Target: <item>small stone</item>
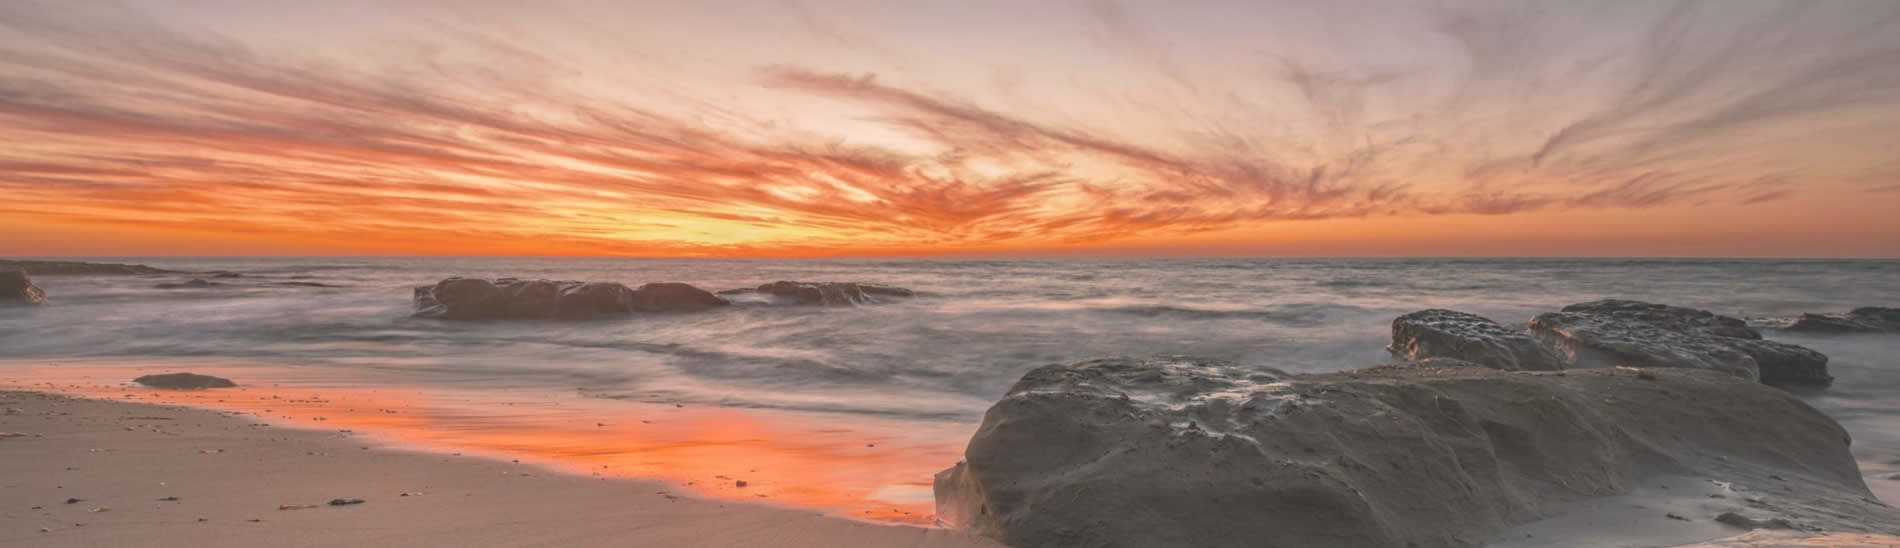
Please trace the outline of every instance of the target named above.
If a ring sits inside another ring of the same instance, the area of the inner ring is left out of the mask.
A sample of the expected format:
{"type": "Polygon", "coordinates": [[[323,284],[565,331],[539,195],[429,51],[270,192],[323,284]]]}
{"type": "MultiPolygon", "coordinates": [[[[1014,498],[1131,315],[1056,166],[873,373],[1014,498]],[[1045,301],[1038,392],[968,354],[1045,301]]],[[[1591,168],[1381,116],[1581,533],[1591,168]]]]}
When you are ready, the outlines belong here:
{"type": "Polygon", "coordinates": [[[339,499],[330,500],[328,504],[331,506],[341,506],[361,504],[367,501],[363,499],[339,499]]]}

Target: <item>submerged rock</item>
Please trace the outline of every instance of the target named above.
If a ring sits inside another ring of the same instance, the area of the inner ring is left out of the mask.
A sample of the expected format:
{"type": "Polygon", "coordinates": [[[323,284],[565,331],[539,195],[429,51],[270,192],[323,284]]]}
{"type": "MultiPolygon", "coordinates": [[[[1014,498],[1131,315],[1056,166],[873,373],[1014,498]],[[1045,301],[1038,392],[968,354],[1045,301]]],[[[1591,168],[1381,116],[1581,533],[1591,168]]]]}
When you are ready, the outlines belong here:
{"type": "Polygon", "coordinates": [[[793,304],[827,306],[853,306],[878,302],[875,297],[909,297],[915,295],[912,290],[896,287],[844,282],[809,282],[777,281],[756,287],[720,291],[719,295],[732,295],[754,293],[776,298],[793,304]]]}
{"type": "Polygon", "coordinates": [[[1018,546],[1293,547],[1441,548],[1474,546],[1512,526],[1552,516],[1582,500],[1624,493],[1648,477],[1674,475],[1718,479],[1744,489],[1772,487],[1784,515],[1838,530],[1894,530],[1900,523],[1894,510],[1871,503],[1840,425],[1786,393],[1724,373],[1686,369],[1510,372],[1484,368],[1387,367],[1321,375],[1289,375],[1275,370],[1188,359],[1104,359],[1032,369],[987,412],[961,463],[936,475],[937,515],[949,524],[1018,546]]]}
{"type": "Polygon", "coordinates": [[[1563,355],[1569,367],[1601,367],[1617,365],[1640,367],[1669,367],[1719,370],[1771,384],[1826,384],[1832,380],[1826,369],[1828,358],[1824,354],[1796,345],[1765,340],[1742,320],[1695,309],[1623,300],[1607,300],[1570,305],[1559,312],[1537,315],[1530,323],[1531,332],[1563,355]]]}
{"type": "Polygon", "coordinates": [[[1429,358],[1455,358],[1502,370],[1554,370],[1563,368],[1562,359],[1548,347],[1526,333],[1508,329],[1484,317],[1445,309],[1427,309],[1399,316],[1392,322],[1392,341],[1387,348],[1394,354],[1409,360],[1421,360],[1429,358]]]}
{"type": "Polygon", "coordinates": [[[44,291],[35,285],[27,272],[21,271],[2,271],[0,275],[0,305],[45,305],[45,296],[44,291]]]}
{"type": "Polygon", "coordinates": [[[672,283],[647,284],[636,290],[617,283],[505,279],[493,280],[450,278],[431,286],[418,287],[413,291],[419,317],[462,320],[545,318],[583,318],[626,315],[642,312],[689,312],[726,305],[728,301],[688,284],[672,283]]]}
{"type": "Polygon", "coordinates": [[[22,271],[34,275],[46,276],[61,275],[135,275],[164,274],[173,272],[143,265],[135,265],[62,261],[0,260],[0,271],[22,271]]]}
{"type": "Polygon", "coordinates": [[[1832,333],[1900,332],[1900,308],[1878,307],[1862,307],[1853,310],[1846,314],[1803,314],[1785,329],[1792,331],[1832,333]]]}
{"type": "Polygon", "coordinates": [[[141,376],[133,380],[137,383],[154,388],[175,389],[199,389],[236,387],[235,383],[231,380],[219,377],[189,373],[171,373],[141,376]]]}

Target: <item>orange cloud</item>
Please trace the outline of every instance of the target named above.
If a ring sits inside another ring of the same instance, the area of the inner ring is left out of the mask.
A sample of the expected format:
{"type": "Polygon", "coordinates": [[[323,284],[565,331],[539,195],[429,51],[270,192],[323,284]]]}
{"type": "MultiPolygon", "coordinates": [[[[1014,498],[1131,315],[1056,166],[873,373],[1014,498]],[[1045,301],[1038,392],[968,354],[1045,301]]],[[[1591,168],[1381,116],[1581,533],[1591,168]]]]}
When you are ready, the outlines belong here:
{"type": "MultiPolygon", "coordinates": [[[[1900,54],[1875,48],[1772,79],[1701,111],[1686,106],[1711,92],[1696,74],[1728,74],[1748,68],[1740,58],[1637,58],[1637,86],[1541,140],[1527,138],[1496,155],[1495,136],[1446,118],[1466,107],[1421,113],[1405,124],[1367,122],[1367,95],[1408,79],[1400,73],[1327,72],[1285,59],[1268,76],[1296,93],[1323,134],[1351,135],[1344,145],[1281,139],[1224,126],[1183,128],[1180,135],[1133,139],[1096,127],[982,106],[975,101],[883,83],[875,77],[772,64],[756,73],[759,91],[835,105],[904,140],[853,139],[779,125],[768,116],[703,104],[684,111],[611,101],[528,77],[559,69],[559,61],[530,53],[534,44],[471,39],[462,45],[509,64],[487,67],[415,61],[413,79],[355,66],[264,53],[239,41],[187,33],[138,17],[118,25],[71,21],[15,7],[0,13],[0,111],[1,218],[66,226],[116,227],[179,234],[240,234],[278,239],[288,248],[448,254],[797,255],[953,253],[1146,244],[1252,232],[1280,223],[1333,219],[1521,214],[1584,209],[1629,209],[1772,203],[1800,192],[1804,165],[1769,167],[1721,148],[1731,143],[1724,133],[1803,114],[1859,108],[1900,94],[1879,76],[1900,73],[1900,54]]],[[[1521,59],[1491,56],[1500,23],[1471,15],[1445,28],[1468,49],[1476,67],[1458,101],[1484,90],[1485,79],[1520,70],[1521,59]]],[[[1140,53],[1154,47],[1122,10],[1104,4],[1088,11],[1189,95],[1217,93],[1172,56],[1140,53]]],[[[1660,49],[1688,15],[1676,10],[1657,22],[1645,39],[1660,49]]]]}

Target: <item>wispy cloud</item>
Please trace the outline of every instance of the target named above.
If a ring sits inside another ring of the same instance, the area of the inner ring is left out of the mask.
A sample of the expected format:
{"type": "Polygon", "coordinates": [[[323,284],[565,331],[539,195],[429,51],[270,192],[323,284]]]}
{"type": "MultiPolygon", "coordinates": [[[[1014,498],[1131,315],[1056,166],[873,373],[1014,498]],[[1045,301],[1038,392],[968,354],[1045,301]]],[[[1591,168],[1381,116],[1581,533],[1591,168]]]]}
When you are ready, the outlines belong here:
{"type": "MultiPolygon", "coordinates": [[[[344,61],[268,48],[208,29],[188,30],[134,8],[86,18],[27,2],[0,5],[0,191],[0,217],[163,230],[260,234],[336,246],[459,253],[583,253],[677,255],[881,253],[1085,245],[1196,234],[1282,221],[1768,202],[1803,191],[1806,180],[1852,176],[1854,165],[1815,172],[1788,154],[1750,155],[1828,128],[1838,117],[1870,112],[1860,123],[1893,124],[1900,99],[1900,10],[1861,4],[1850,17],[1800,4],[1711,25],[1707,9],[1687,4],[1657,13],[1619,46],[1542,53],[1536,12],[1425,14],[1428,29],[1463,64],[1455,76],[1411,70],[1322,65],[1291,53],[1262,53],[1245,74],[1211,74],[1119,5],[1098,2],[1078,11],[1167,86],[1189,116],[1130,111],[1162,134],[1131,137],[1102,120],[1070,120],[856,72],[835,71],[795,57],[757,64],[740,84],[750,92],[835,109],[839,127],[868,124],[901,139],[863,138],[809,121],[790,127],[772,110],[702,98],[659,105],[585,89],[557,76],[591,69],[542,51],[538,42],[435,21],[429,43],[392,42],[389,58],[344,61]],[[1298,100],[1290,104],[1234,95],[1233,89],[1260,89],[1298,100]],[[1566,86],[1589,87],[1588,93],[1553,92],[1549,101],[1523,94],[1566,86]],[[451,44],[457,58],[430,53],[451,44]],[[1235,121],[1283,120],[1280,127],[1235,121]]],[[[885,61],[899,55],[798,6],[800,24],[847,48],[875,47],[885,61]]]]}

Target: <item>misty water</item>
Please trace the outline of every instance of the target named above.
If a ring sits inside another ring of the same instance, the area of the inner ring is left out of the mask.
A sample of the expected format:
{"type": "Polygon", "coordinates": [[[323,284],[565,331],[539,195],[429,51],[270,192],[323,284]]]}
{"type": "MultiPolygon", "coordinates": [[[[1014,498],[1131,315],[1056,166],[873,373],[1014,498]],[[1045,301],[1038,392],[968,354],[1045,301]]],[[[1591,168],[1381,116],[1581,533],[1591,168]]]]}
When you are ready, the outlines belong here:
{"type": "MultiPolygon", "coordinates": [[[[423,258],[148,259],[96,258],[185,271],[225,271],[243,274],[210,288],[161,289],[154,286],[198,276],[38,276],[51,306],[0,314],[0,353],[10,384],[31,384],[49,363],[180,363],[202,373],[233,372],[269,378],[236,380],[332,388],[399,386],[469,395],[506,394],[512,405],[535,406],[524,394],[560,394],[587,400],[589,406],[664,404],[743,411],[751,416],[844,424],[876,424],[913,433],[940,448],[920,470],[946,466],[988,406],[1027,370],[1040,365],[1104,356],[1187,354],[1307,373],[1384,364],[1391,318],[1420,308],[1441,307],[1481,314],[1511,326],[1574,302],[1615,297],[1690,306],[1755,320],[1900,302],[1900,260],[1598,260],[1594,259],[1180,260],[726,260],[423,258]],[[715,291],[777,280],[870,282],[912,288],[919,296],[859,307],[738,306],[706,312],[606,320],[459,322],[412,318],[411,289],[449,276],[538,278],[625,282],[682,281],[715,291]]],[[[1871,487],[1891,502],[1899,497],[1900,418],[1900,335],[1816,336],[1764,329],[1768,338],[1809,346],[1830,355],[1834,386],[1796,394],[1847,425],[1871,487]]],[[[474,429],[449,414],[417,428],[474,429]]]]}

